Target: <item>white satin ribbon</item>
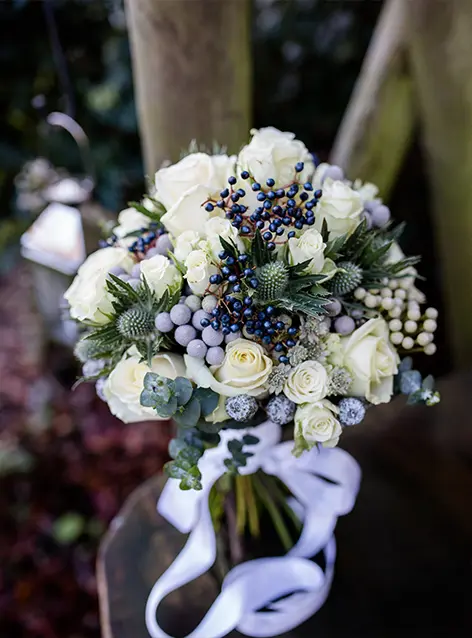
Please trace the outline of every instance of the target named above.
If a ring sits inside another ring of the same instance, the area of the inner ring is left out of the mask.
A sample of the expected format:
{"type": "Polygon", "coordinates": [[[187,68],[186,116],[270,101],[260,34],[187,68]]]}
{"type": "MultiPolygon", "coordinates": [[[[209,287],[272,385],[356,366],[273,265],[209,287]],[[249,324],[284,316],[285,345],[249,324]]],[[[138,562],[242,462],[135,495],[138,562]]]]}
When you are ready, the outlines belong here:
{"type": "Polygon", "coordinates": [[[225,472],[224,459],[229,457],[227,442],[250,433],[258,437],[259,443],[249,448],[254,454],[240,473],[251,474],[260,469],[279,478],[293,494],[290,504],[304,524],[298,541],[285,556],[250,560],[234,567],[224,579],[220,593],[201,622],[186,638],[221,638],[234,629],[254,638],[275,636],[292,629],[311,617],[325,602],[333,578],[336,549],[333,533],[338,516],[348,513],[354,505],[360,482],[361,473],[357,462],[341,448],[310,450],[297,459],[291,453],[293,441],[280,443],[281,427],[267,420],[256,428],[222,431],[220,445],[205,452],[199,463],[203,487],[201,491],[180,491],[178,480],[168,479],[157,505],[158,512],[182,533],[190,533],[184,548],[154,585],[147,600],[145,616],[147,629],[152,638],[171,638],[158,624],[156,614],[161,601],[169,594],[208,571],[216,560],[216,540],[207,499],[212,486],[225,472]],[[323,569],[309,559],[323,550],[327,566],[323,569]]]}

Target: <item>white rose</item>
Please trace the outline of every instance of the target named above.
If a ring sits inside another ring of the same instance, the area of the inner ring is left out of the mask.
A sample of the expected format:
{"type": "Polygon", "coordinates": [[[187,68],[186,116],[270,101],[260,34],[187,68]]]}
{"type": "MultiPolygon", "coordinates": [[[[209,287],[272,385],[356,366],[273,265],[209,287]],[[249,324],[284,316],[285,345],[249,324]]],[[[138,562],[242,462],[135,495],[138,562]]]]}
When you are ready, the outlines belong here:
{"type": "Polygon", "coordinates": [[[324,250],[326,247],[320,232],[313,227],[303,233],[300,237],[293,237],[289,239],[288,244],[289,254],[288,256],[290,265],[296,265],[312,259],[305,271],[308,274],[315,274],[320,273],[323,269],[325,260],[324,255],[324,250]]]}
{"type": "Polygon", "coordinates": [[[166,420],[157,415],[154,409],[140,405],[140,396],[144,386],[144,376],[151,371],[170,379],[185,375],[185,367],[182,356],[170,353],[160,353],[153,357],[150,368],[145,361],[140,362],[141,357],[134,345],[122,358],[106,380],[103,391],[111,413],[126,423],[130,423],[151,420],[166,420]]]}
{"type": "Polygon", "coordinates": [[[210,276],[219,272],[218,269],[212,261],[210,256],[206,250],[200,249],[191,252],[185,260],[185,264],[186,272],[185,277],[193,293],[201,295],[204,293],[210,284],[209,280],[210,276]]]}
{"type": "Polygon", "coordinates": [[[388,403],[393,393],[393,379],[398,370],[399,357],[396,351],[390,343],[388,326],[381,317],[371,319],[357,329],[348,337],[342,338],[342,345],[344,353],[344,364],[352,374],[353,380],[350,391],[354,396],[366,397],[372,404],[388,403]]]}
{"type": "Polygon", "coordinates": [[[128,208],[121,211],[118,216],[118,225],[113,229],[113,233],[119,238],[124,246],[130,246],[136,239],[136,237],[125,237],[130,233],[140,230],[142,228],[148,228],[150,223],[150,218],[133,208],[128,208]]]}
{"type": "Polygon", "coordinates": [[[128,250],[120,247],[108,247],[99,250],[88,257],[85,262],[81,265],[75,278],[64,296],[70,306],[70,314],[74,318],[82,321],[86,320],[101,324],[106,324],[109,320],[105,315],[113,312],[112,302],[113,298],[106,288],[106,282],[109,271],[116,267],[120,267],[129,272],[135,263],[128,250]]]}
{"type": "Polygon", "coordinates": [[[330,178],[326,178],[323,183],[322,196],[316,207],[315,226],[318,230],[321,230],[323,220],[326,219],[328,229],[333,237],[352,232],[360,221],[360,216],[363,210],[363,206],[361,198],[359,194],[344,182],[340,181],[334,181],[330,178]]]}
{"type": "Polygon", "coordinates": [[[148,259],[141,261],[141,278],[145,278],[149,286],[156,294],[158,298],[162,297],[167,289],[170,295],[174,294],[182,284],[182,276],[170,259],[163,255],[156,255],[148,259]]]}
{"type": "Polygon", "coordinates": [[[292,401],[299,404],[318,401],[326,396],[328,389],[328,375],[326,370],[322,364],[317,361],[312,360],[301,363],[291,370],[285,382],[284,389],[284,394],[292,401]]]}
{"type": "Polygon", "coordinates": [[[210,213],[205,210],[205,204],[210,196],[210,192],[206,186],[197,185],[186,191],[166,213],[162,216],[161,221],[170,233],[176,238],[185,231],[190,231],[200,232],[204,226],[206,221],[210,218],[210,213]]]}
{"type": "Polygon", "coordinates": [[[243,170],[247,170],[256,181],[264,185],[268,178],[273,178],[278,186],[284,186],[294,181],[295,177],[299,181],[304,182],[310,177],[314,167],[311,155],[303,143],[295,138],[294,133],[284,132],[272,127],[251,130],[252,138],[249,144],[242,148],[238,158],[238,167],[243,170]],[[301,174],[295,173],[295,165],[301,161],[306,165],[301,174]]]}
{"type": "Polygon", "coordinates": [[[218,259],[218,255],[223,249],[219,238],[222,237],[227,240],[231,240],[242,253],[244,249],[244,246],[239,236],[238,231],[231,223],[229,220],[219,217],[210,218],[205,224],[204,229],[204,234],[208,241],[208,245],[214,259],[218,259]]]}
{"type": "Polygon", "coordinates": [[[227,178],[235,172],[235,156],[229,157],[225,155],[215,155],[211,156],[204,153],[191,153],[174,165],[161,169],[155,174],[156,197],[168,209],[174,206],[184,194],[196,186],[205,186],[208,194],[214,195],[227,186],[227,178]]]}
{"type": "Polygon", "coordinates": [[[319,442],[324,447],[336,447],[343,428],[335,416],[338,411],[337,407],[325,400],[314,403],[305,403],[297,408],[294,419],[294,433],[295,443],[294,454],[298,456],[303,450],[310,449],[319,442]]]}
{"type": "Polygon", "coordinates": [[[195,231],[189,230],[183,232],[176,238],[174,250],[174,255],[177,260],[183,263],[190,253],[197,247],[199,242],[201,238],[200,234],[195,231]]]}
{"type": "Polygon", "coordinates": [[[222,396],[236,396],[240,394],[247,394],[253,396],[260,396],[267,391],[267,380],[272,370],[272,361],[265,353],[264,349],[257,343],[244,339],[237,339],[226,346],[225,358],[221,366],[215,366],[210,369],[204,364],[203,360],[185,355],[184,357],[187,368],[187,376],[200,387],[210,388],[222,396]]]}
{"type": "Polygon", "coordinates": [[[379,192],[379,188],[375,184],[368,182],[363,182],[359,179],[354,181],[352,186],[359,194],[363,202],[377,201],[381,204],[381,200],[377,198],[379,192]]]}

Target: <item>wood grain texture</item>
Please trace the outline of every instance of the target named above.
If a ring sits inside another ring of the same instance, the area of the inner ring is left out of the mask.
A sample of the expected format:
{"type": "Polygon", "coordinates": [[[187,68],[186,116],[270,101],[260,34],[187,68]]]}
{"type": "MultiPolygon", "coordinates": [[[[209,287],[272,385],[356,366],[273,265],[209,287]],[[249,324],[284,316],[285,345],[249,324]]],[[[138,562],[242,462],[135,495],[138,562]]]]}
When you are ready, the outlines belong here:
{"type": "Polygon", "coordinates": [[[409,30],[409,39],[412,68],[421,117],[423,143],[430,176],[437,242],[440,253],[445,307],[448,312],[448,332],[452,341],[457,364],[470,364],[472,359],[472,108],[472,3],[467,0],[405,0],[409,30]]]}
{"type": "Polygon", "coordinates": [[[388,198],[411,142],[416,118],[412,81],[406,62],[406,30],[403,0],[387,0],[383,8],[349,104],[337,135],[331,156],[332,163],[340,165],[351,179],[358,178],[378,184],[382,197],[388,198]]]}
{"type": "MultiPolygon", "coordinates": [[[[472,634],[472,575],[470,563],[472,552],[472,419],[469,408],[472,373],[453,376],[439,384],[443,399],[435,409],[406,406],[402,399],[371,410],[361,426],[346,430],[341,443],[361,464],[363,479],[356,506],[350,514],[339,519],[336,529],[338,552],[334,584],[326,604],[313,618],[284,636],[288,638],[312,638],[319,635],[334,638],[469,638],[472,634]]],[[[143,623],[145,601],[153,583],[170,563],[186,539],[156,514],[155,504],[162,486],[162,478],[147,483],[131,497],[103,543],[99,557],[98,576],[104,638],[149,638],[143,623]]],[[[172,636],[184,636],[196,626],[217,595],[214,579],[206,575],[164,600],[162,620],[165,630],[172,636]]],[[[231,638],[241,635],[234,631],[231,638]]]]}
{"type": "Polygon", "coordinates": [[[214,142],[227,146],[230,152],[236,152],[247,139],[250,126],[251,104],[250,0],[126,0],[127,17],[131,41],[134,79],[140,129],[147,174],[152,176],[165,160],[177,161],[181,153],[193,139],[211,148],[214,142]]]}

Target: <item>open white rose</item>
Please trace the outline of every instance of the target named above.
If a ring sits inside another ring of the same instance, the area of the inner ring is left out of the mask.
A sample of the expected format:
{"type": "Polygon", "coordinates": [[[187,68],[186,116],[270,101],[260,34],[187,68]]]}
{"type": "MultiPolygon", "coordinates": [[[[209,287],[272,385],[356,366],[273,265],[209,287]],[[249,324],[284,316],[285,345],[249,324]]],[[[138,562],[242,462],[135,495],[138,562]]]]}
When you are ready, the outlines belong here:
{"type": "Polygon", "coordinates": [[[205,187],[208,195],[214,195],[226,187],[228,177],[235,172],[235,156],[229,157],[225,155],[208,155],[204,153],[191,153],[177,163],[165,168],[160,169],[155,175],[156,197],[169,211],[180,199],[185,194],[191,189],[197,186],[205,187]]]}
{"type": "Polygon", "coordinates": [[[112,302],[113,298],[106,288],[106,281],[109,271],[116,267],[120,267],[129,272],[133,266],[134,262],[128,250],[120,247],[108,247],[99,250],[89,256],[80,267],[76,276],[64,296],[70,306],[70,313],[73,318],[83,321],[88,320],[103,325],[110,320],[104,315],[113,312],[112,302]]]}
{"type": "Polygon", "coordinates": [[[118,225],[113,229],[113,233],[120,239],[120,243],[125,246],[131,245],[136,239],[136,237],[125,237],[130,233],[140,230],[142,228],[148,228],[150,223],[150,218],[133,208],[128,208],[121,211],[118,216],[118,225]]]}
{"type": "Polygon", "coordinates": [[[326,370],[322,364],[317,361],[311,360],[299,364],[291,370],[285,382],[283,393],[292,401],[299,404],[318,401],[322,399],[326,396],[328,389],[328,375],[326,370]]]}
{"type": "Polygon", "coordinates": [[[273,366],[271,359],[267,357],[263,348],[257,343],[244,339],[237,339],[226,346],[225,358],[221,366],[213,366],[210,370],[205,364],[203,360],[185,355],[184,357],[187,368],[187,376],[200,387],[210,388],[222,396],[236,396],[240,394],[247,394],[253,396],[262,396],[267,390],[267,381],[273,366]]]}
{"type": "Polygon", "coordinates": [[[348,337],[342,338],[342,345],[344,353],[344,363],[354,378],[349,392],[355,396],[364,397],[373,404],[388,403],[393,393],[393,379],[398,370],[399,357],[396,351],[390,343],[388,326],[381,317],[371,319],[357,329],[348,337]]]}
{"type": "Polygon", "coordinates": [[[141,261],[141,278],[145,278],[149,286],[156,294],[158,298],[162,297],[167,289],[170,295],[174,294],[180,288],[182,281],[182,277],[176,267],[169,258],[163,255],[156,255],[148,259],[141,261]]]}
{"type": "Polygon", "coordinates": [[[182,356],[170,353],[160,353],[153,357],[150,368],[146,362],[140,362],[141,357],[134,345],[122,358],[106,380],[103,391],[111,413],[126,423],[130,423],[151,420],[166,420],[157,415],[154,409],[140,405],[140,396],[144,386],[144,377],[150,371],[170,379],[185,375],[185,367],[182,356]]]}
{"type": "Polygon", "coordinates": [[[208,251],[203,249],[199,249],[191,252],[185,260],[185,264],[186,272],[185,277],[193,293],[201,295],[204,293],[210,284],[209,281],[210,276],[219,272],[215,264],[213,263],[208,251]]]}
{"type": "Polygon", "coordinates": [[[314,403],[305,403],[297,408],[294,419],[294,434],[295,442],[294,455],[300,455],[303,450],[310,449],[318,443],[325,447],[336,447],[343,428],[335,416],[339,410],[333,404],[326,400],[314,403]]]}
{"type": "Polygon", "coordinates": [[[326,246],[320,232],[314,228],[310,228],[303,233],[300,237],[293,237],[288,240],[288,248],[289,250],[288,257],[290,265],[295,265],[311,260],[305,271],[306,274],[317,274],[322,272],[325,261],[324,252],[326,246]]]}
{"type": "Polygon", "coordinates": [[[177,260],[183,263],[185,260],[192,251],[196,249],[201,238],[200,234],[197,232],[192,230],[188,230],[180,234],[175,240],[174,255],[177,260]]]}
{"type": "Polygon", "coordinates": [[[361,220],[360,216],[363,210],[363,204],[359,193],[342,181],[334,181],[328,177],[323,181],[322,196],[316,206],[315,227],[321,231],[323,220],[326,220],[328,228],[331,237],[339,236],[343,234],[352,232],[361,220]]]}
{"type": "Polygon", "coordinates": [[[243,147],[238,157],[238,169],[249,171],[256,181],[264,185],[268,178],[272,178],[276,181],[276,185],[282,187],[292,182],[295,178],[299,181],[304,182],[310,177],[314,169],[312,158],[306,146],[300,141],[296,139],[294,133],[284,132],[272,127],[267,127],[259,130],[251,129],[252,138],[249,144],[243,147]],[[298,175],[295,171],[295,165],[300,161],[305,163],[305,169],[298,175]]]}
{"type": "Polygon", "coordinates": [[[214,259],[218,259],[218,255],[223,249],[219,238],[222,237],[227,240],[231,240],[236,245],[240,252],[244,252],[244,246],[242,242],[237,229],[233,226],[229,220],[219,217],[213,217],[206,222],[204,228],[204,234],[207,239],[209,248],[214,259]]]}
{"type": "Polygon", "coordinates": [[[161,221],[170,233],[176,238],[185,231],[191,230],[200,233],[205,223],[210,217],[210,213],[205,210],[205,204],[210,196],[210,190],[205,186],[197,185],[185,192],[166,213],[162,216],[161,221]]]}

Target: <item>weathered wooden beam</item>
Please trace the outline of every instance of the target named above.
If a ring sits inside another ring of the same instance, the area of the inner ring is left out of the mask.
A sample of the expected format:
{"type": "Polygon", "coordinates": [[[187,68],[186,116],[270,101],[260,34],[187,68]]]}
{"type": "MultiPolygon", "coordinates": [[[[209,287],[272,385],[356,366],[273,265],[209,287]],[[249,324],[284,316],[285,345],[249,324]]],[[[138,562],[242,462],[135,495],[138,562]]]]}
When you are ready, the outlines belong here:
{"type": "Polygon", "coordinates": [[[418,97],[424,147],[431,184],[433,211],[435,215],[436,236],[442,272],[443,292],[448,318],[448,333],[452,341],[456,363],[469,365],[472,361],[472,37],[472,3],[467,0],[406,0],[412,70],[418,97]]]}
{"type": "Polygon", "coordinates": [[[130,34],[136,98],[146,170],[150,176],[166,160],[176,161],[192,139],[211,148],[214,142],[227,146],[230,152],[237,151],[247,138],[250,122],[251,102],[250,98],[251,70],[250,47],[250,0],[126,0],[127,17],[130,34]]]}
{"type": "Polygon", "coordinates": [[[415,110],[411,78],[406,63],[406,46],[405,9],[402,0],[387,0],[381,14],[354,90],[332,150],[331,161],[343,167],[349,177],[370,181],[378,185],[383,198],[387,197],[395,181],[409,147],[415,122],[415,110]]]}

